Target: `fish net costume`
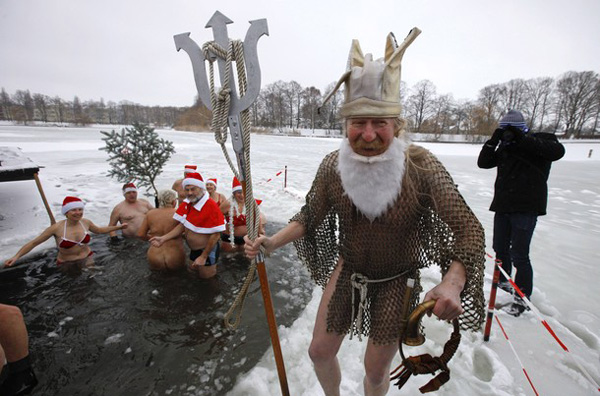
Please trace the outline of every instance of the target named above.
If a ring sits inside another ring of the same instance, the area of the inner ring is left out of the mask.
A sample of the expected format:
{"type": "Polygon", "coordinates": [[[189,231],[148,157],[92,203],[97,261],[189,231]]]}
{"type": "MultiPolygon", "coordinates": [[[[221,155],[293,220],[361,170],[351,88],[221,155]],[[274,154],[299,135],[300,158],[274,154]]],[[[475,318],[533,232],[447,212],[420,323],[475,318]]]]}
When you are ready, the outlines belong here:
{"type": "Polygon", "coordinates": [[[410,304],[411,311],[416,307],[421,289],[419,279],[419,269],[435,264],[439,265],[444,276],[453,260],[459,261],[465,266],[467,279],[461,297],[464,313],[458,318],[462,329],[479,330],[484,317],[484,304],[483,287],[485,241],[483,228],[462,197],[448,172],[435,156],[425,149],[411,144],[406,152],[406,164],[400,196],[390,208],[372,222],[358,210],[344,191],[337,167],[339,150],[328,154],[322,162],[301,211],[289,221],[299,221],[306,229],[304,237],[294,242],[299,258],[306,264],[313,279],[320,287],[325,287],[338,262],[338,258],[342,257],[342,268],[328,307],[327,330],[340,334],[363,335],[379,345],[397,343],[403,328],[402,307],[407,280],[409,276],[416,281],[410,304]],[[359,302],[357,293],[353,304],[351,278],[354,273],[376,280],[397,277],[389,281],[368,284],[365,310],[359,324],[356,319],[359,302]]]}

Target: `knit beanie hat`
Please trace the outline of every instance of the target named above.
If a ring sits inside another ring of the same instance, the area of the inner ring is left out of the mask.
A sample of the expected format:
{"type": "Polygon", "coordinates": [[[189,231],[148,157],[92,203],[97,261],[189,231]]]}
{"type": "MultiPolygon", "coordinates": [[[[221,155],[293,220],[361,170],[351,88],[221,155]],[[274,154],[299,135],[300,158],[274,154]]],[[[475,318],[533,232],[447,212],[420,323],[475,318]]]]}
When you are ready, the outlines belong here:
{"type": "Polygon", "coordinates": [[[499,124],[500,127],[505,127],[512,126],[517,128],[523,131],[527,131],[527,127],[522,113],[516,110],[510,110],[500,119],[499,124]]]}
{"type": "Polygon", "coordinates": [[[345,99],[339,113],[343,118],[354,117],[371,117],[390,118],[399,117],[402,109],[400,100],[401,61],[405,51],[421,32],[416,26],[409,33],[399,47],[392,32],[387,37],[384,58],[373,60],[373,54],[363,55],[358,40],[353,40],[349,56],[347,70],[342,76],[330,94],[325,98],[324,103],[337,91],[341,84],[345,82],[345,99]]]}
{"type": "Polygon", "coordinates": [[[182,182],[182,186],[185,188],[187,185],[191,185],[199,187],[203,189],[205,189],[205,184],[202,177],[199,173],[195,172],[191,173],[188,173],[185,178],[182,182]]]}
{"type": "Polygon", "coordinates": [[[80,208],[84,209],[84,204],[82,200],[76,197],[70,196],[68,196],[64,198],[61,210],[61,212],[64,216],[69,211],[73,209],[80,208]]]}

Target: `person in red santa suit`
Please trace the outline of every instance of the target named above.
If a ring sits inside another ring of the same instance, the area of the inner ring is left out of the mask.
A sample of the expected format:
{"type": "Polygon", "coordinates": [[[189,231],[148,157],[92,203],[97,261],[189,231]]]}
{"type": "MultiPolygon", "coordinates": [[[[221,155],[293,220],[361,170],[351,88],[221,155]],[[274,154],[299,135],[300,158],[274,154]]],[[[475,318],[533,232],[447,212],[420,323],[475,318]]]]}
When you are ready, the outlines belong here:
{"type": "Polygon", "coordinates": [[[153,237],[149,240],[154,246],[159,247],[166,241],[177,237],[184,233],[186,241],[190,249],[190,262],[188,266],[188,271],[196,273],[201,278],[210,278],[216,275],[217,271],[216,265],[220,251],[219,241],[221,232],[225,230],[225,219],[216,202],[210,198],[205,186],[202,176],[198,173],[189,173],[183,181],[182,185],[186,193],[186,199],[181,203],[172,217],[180,223],[166,235],[153,237]]]}
{"type": "Polygon", "coordinates": [[[76,197],[68,196],[63,200],[62,213],[67,219],[58,222],[45,229],[39,236],[26,244],[11,258],[5,261],[5,266],[10,267],[21,257],[31,251],[32,249],[54,236],[58,250],[57,266],[67,270],[73,267],[90,267],[94,264],[92,256],[93,252],[88,245],[91,239],[89,231],[98,234],[104,234],[118,230],[127,228],[129,224],[123,223],[119,225],[103,227],[98,227],[90,220],[83,218],[84,204],[82,200],[76,197]]]}
{"type": "Polygon", "coordinates": [[[198,172],[197,167],[196,165],[185,165],[184,168],[184,177],[175,181],[172,186],[172,189],[176,191],[178,195],[178,201],[180,205],[184,200],[185,200],[186,196],[182,183],[185,178],[188,174],[198,172]]]}
{"type": "MultiPolygon", "coordinates": [[[[221,234],[222,248],[225,252],[244,252],[244,236],[248,234],[245,205],[245,198],[241,184],[235,175],[232,182],[232,195],[229,201],[228,210],[225,216],[227,227],[225,231],[221,234]],[[233,235],[233,240],[230,236],[233,235]]],[[[264,235],[266,219],[264,215],[259,212],[259,235],[264,235]]],[[[256,200],[257,206],[261,204],[262,200],[256,200]]]]}

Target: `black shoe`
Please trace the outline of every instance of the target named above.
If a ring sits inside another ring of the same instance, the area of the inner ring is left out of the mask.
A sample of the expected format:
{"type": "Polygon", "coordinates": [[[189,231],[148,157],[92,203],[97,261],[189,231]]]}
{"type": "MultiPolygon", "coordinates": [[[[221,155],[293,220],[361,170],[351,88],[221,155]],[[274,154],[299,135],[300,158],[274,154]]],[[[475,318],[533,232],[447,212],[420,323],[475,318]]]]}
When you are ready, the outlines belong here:
{"type": "Polygon", "coordinates": [[[503,281],[499,282],[497,287],[502,290],[512,295],[513,293],[514,295],[514,290],[510,282],[506,281],[503,281]]]}
{"type": "Polygon", "coordinates": [[[33,370],[30,368],[21,372],[9,374],[5,381],[0,385],[0,395],[5,396],[15,396],[28,395],[38,383],[38,381],[33,370]]]}
{"type": "Polygon", "coordinates": [[[520,316],[523,312],[530,310],[529,308],[523,299],[519,297],[515,297],[515,301],[506,309],[506,312],[511,315],[516,317],[520,316]]]}

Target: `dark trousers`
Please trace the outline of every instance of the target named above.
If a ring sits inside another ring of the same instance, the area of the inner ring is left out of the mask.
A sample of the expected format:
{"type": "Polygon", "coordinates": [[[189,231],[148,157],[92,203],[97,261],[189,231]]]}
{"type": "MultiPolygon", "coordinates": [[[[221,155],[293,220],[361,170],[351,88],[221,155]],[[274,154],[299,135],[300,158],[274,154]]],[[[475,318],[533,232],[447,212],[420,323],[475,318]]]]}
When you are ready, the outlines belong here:
{"type": "MultiPolygon", "coordinates": [[[[530,244],[537,221],[537,215],[533,213],[496,213],[494,219],[493,247],[496,253],[496,259],[501,260],[503,269],[510,275],[513,266],[516,268],[515,283],[529,299],[533,288],[533,271],[529,257],[530,244]]],[[[506,281],[506,278],[500,273],[500,281],[506,281]]]]}

